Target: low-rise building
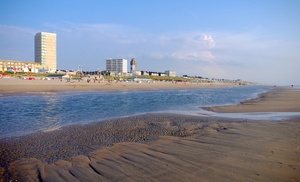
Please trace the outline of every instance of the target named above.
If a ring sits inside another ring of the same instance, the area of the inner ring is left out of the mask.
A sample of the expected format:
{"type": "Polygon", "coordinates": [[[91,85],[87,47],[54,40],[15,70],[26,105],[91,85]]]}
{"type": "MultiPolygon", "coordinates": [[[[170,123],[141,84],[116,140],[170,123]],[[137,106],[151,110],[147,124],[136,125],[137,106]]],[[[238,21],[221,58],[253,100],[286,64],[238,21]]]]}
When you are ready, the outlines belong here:
{"type": "Polygon", "coordinates": [[[0,60],[0,72],[10,71],[13,72],[35,72],[35,73],[39,72],[40,69],[43,69],[43,67],[41,63],[32,62],[28,62],[12,60],[0,60]]]}
{"type": "Polygon", "coordinates": [[[166,73],[160,73],[162,72],[158,73],[160,77],[161,76],[167,76],[166,73]]]}
{"type": "Polygon", "coordinates": [[[173,70],[168,70],[164,72],[166,73],[165,74],[170,77],[176,77],[176,72],[173,70]]]}
{"type": "Polygon", "coordinates": [[[138,70],[136,70],[132,72],[132,75],[140,75],[138,76],[142,75],[142,72],[138,70]]]}

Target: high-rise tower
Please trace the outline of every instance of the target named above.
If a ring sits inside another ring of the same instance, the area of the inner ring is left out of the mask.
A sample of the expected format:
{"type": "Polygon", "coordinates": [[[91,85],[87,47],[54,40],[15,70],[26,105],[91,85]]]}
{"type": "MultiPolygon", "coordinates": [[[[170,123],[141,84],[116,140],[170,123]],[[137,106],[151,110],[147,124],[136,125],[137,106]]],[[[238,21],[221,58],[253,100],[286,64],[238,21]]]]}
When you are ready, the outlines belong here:
{"type": "Polygon", "coordinates": [[[136,59],[134,58],[132,58],[130,64],[130,71],[133,72],[137,70],[137,66],[136,59]]]}
{"type": "Polygon", "coordinates": [[[35,62],[40,63],[42,64],[43,68],[49,71],[56,71],[57,63],[56,57],[57,59],[56,52],[56,34],[54,33],[42,32],[35,34],[35,62]]]}

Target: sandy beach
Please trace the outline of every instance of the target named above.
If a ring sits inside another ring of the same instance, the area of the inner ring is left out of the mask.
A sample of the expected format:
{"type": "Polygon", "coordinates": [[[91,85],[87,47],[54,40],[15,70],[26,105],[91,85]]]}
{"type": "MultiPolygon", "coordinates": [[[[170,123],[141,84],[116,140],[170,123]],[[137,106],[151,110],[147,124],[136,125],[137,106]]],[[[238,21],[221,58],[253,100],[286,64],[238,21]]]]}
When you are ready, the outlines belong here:
{"type": "MultiPolygon", "coordinates": [[[[22,181],[300,181],[300,145],[299,141],[300,131],[299,118],[294,118],[281,122],[240,120],[211,117],[204,117],[169,114],[146,114],[144,115],[115,119],[86,125],[76,125],[50,132],[33,134],[18,138],[4,140],[0,140],[0,174],[3,173],[1,181],[17,180],[22,181]]],[[[264,94],[259,98],[251,100],[236,106],[216,107],[209,109],[220,112],[250,112],[265,111],[300,112],[300,91],[296,89],[277,88],[268,93],[264,94]]],[[[2,93],[19,92],[16,88],[11,88],[4,91],[1,86],[2,93]]]]}
{"type": "Polygon", "coordinates": [[[277,88],[273,89],[273,91],[266,93],[261,94],[258,98],[254,99],[248,100],[238,105],[223,106],[211,107],[207,108],[203,107],[205,109],[216,112],[226,113],[230,113],[253,112],[299,112],[300,110],[300,104],[299,89],[296,89],[284,87],[279,87],[281,88],[277,88]]]}
{"type": "Polygon", "coordinates": [[[49,80],[39,80],[41,79],[33,80],[27,80],[16,78],[2,78],[0,81],[0,94],[9,94],[29,92],[46,92],[69,91],[87,91],[91,90],[95,91],[100,90],[110,91],[119,90],[146,90],[169,89],[182,89],[205,88],[210,88],[221,87],[236,86],[235,84],[217,83],[198,83],[200,84],[194,83],[176,83],[161,81],[157,81],[154,83],[148,83],[142,82],[144,83],[128,82],[113,82],[111,83],[107,81],[95,82],[92,81],[89,83],[85,80],[79,82],[77,81],[66,82],[65,80],[61,81],[59,79],[49,80]]]}

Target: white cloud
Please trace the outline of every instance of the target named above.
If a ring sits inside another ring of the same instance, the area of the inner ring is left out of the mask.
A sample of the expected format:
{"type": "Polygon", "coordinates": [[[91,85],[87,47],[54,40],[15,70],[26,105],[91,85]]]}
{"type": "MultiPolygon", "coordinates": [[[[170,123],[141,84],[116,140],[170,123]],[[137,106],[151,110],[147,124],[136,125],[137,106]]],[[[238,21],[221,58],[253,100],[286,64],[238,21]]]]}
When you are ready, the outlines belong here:
{"type": "Polygon", "coordinates": [[[172,54],[171,56],[176,59],[181,60],[185,60],[183,61],[190,60],[195,60],[211,62],[212,63],[215,58],[212,52],[204,50],[195,50],[187,49],[183,49],[178,51],[177,51],[172,54]]]}
{"type": "Polygon", "coordinates": [[[193,61],[198,60],[196,61],[203,62],[214,63],[215,59],[215,55],[214,57],[212,50],[215,46],[216,45],[214,40],[211,35],[208,35],[202,34],[200,35],[194,35],[185,37],[184,40],[185,40],[181,46],[180,49],[172,53],[172,58],[187,61],[191,60],[193,61]]]}
{"type": "Polygon", "coordinates": [[[165,36],[160,36],[157,42],[156,49],[150,54],[157,58],[165,58],[174,59],[180,61],[197,61],[202,62],[213,63],[215,59],[212,50],[216,44],[214,40],[211,35],[207,35],[199,33],[193,33],[191,34],[186,34],[182,35],[180,34],[169,36],[163,35],[165,36]]]}

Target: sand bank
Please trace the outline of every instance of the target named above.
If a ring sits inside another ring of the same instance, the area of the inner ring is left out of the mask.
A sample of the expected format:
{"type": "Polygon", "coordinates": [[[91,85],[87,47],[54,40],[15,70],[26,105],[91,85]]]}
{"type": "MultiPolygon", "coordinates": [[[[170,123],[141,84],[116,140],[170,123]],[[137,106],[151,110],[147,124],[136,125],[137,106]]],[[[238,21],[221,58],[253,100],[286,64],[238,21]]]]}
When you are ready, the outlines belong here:
{"type": "Polygon", "coordinates": [[[101,90],[144,90],[167,89],[182,89],[205,88],[209,88],[222,87],[235,86],[235,84],[216,83],[210,84],[212,83],[198,83],[200,84],[194,83],[195,84],[189,83],[178,83],[176,84],[171,82],[157,81],[154,83],[147,83],[125,82],[116,82],[110,83],[106,81],[98,82],[92,82],[88,83],[85,81],[80,82],[76,81],[71,82],[61,81],[59,79],[49,80],[27,80],[15,78],[2,78],[0,81],[0,94],[5,94],[25,92],[45,92],[68,91],[78,91],[101,90]]]}
{"type": "MultiPolygon", "coordinates": [[[[3,179],[23,181],[136,181],[300,181],[300,146],[299,142],[300,132],[300,119],[279,122],[238,120],[210,117],[203,117],[168,114],[147,114],[145,115],[123,118],[81,126],[77,125],[51,132],[34,134],[19,138],[7,140],[0,140],[0,162],[4,172],[3,179]]],[[[273,101],[272,97],[264,95],[265,99],[253,103],[254,107],[265,108],[264,102],[273,101]]],[[[278,90],[276,94],[291,95],[300,98],[300,92],[286,92],[286,90],[278,90]]],[[[284,98],[290,97],[283,97],[278,106],[284,104],[288,105],[293,101],[284,98]]]]}
{"type": "Polygon", "coordinates": [[[278,87],[280,88],[275,88],[269,92],[260,95],[258,98],[254,99],[248,100],[239,104],[239,105],[222,106],[212,107],[201,107],[203,108],[211,111],[218,112],[230,113],[249,112],[300,112],[300,89],[289,88],[285,87],[278,87]]]}

